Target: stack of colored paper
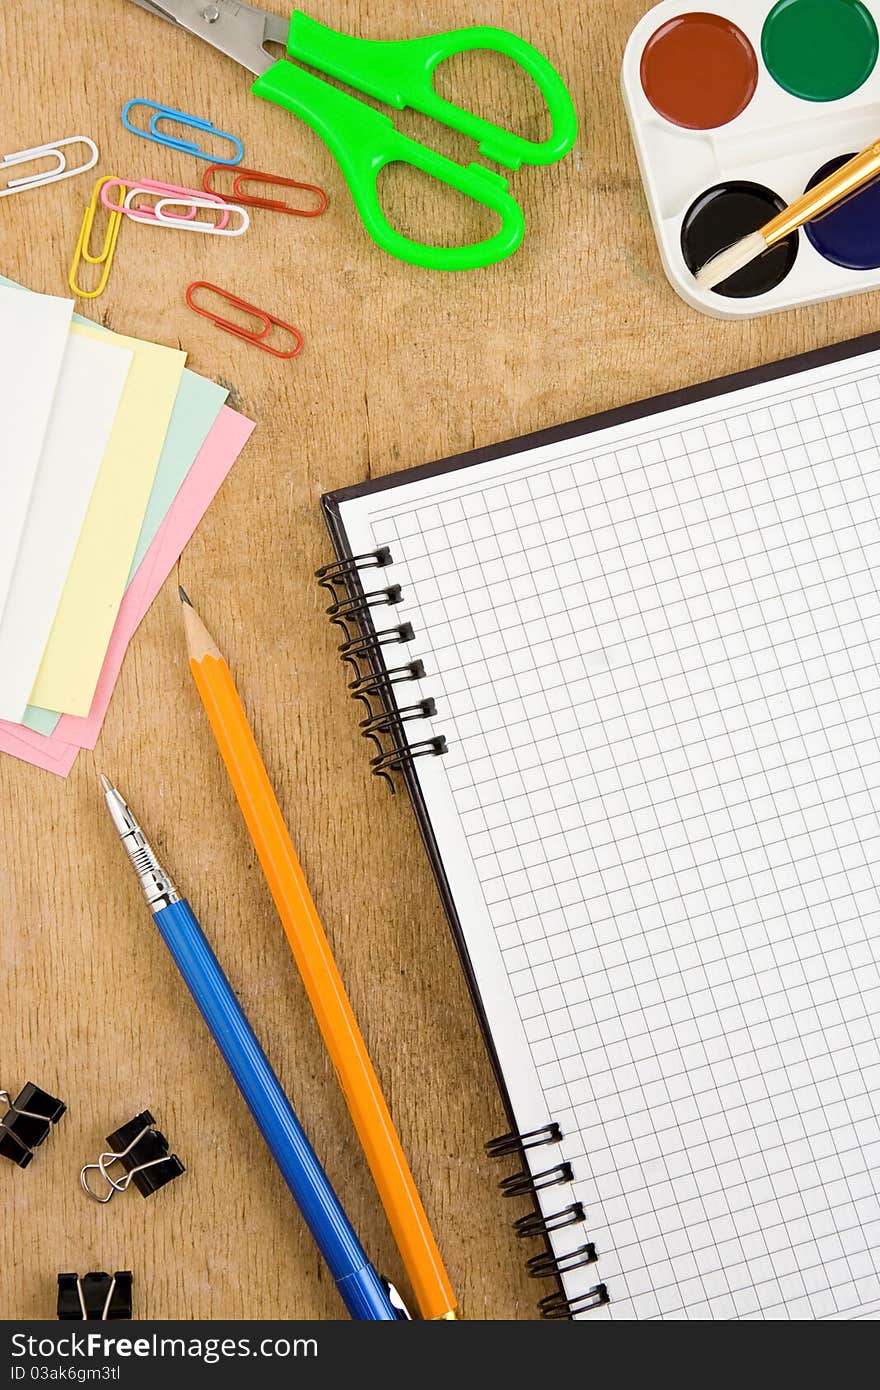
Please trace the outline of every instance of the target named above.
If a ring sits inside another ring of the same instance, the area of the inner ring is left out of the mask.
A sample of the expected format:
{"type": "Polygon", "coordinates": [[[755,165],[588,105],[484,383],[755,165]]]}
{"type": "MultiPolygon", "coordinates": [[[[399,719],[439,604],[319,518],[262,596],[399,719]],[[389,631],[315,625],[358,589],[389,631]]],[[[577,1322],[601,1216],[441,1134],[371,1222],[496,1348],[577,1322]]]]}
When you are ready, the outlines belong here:
{"type": "Polygon", "coordinates": [[[225,404],[228,392],[185,368],[186,353],[106,331],[73,314],[71,301],[32,293],[0,276],[0,371],[4,400],[0,445],[0,750],[66,777],[80,749],[95,746],[130,640],[251,433],[254,425],[225,404]]]}

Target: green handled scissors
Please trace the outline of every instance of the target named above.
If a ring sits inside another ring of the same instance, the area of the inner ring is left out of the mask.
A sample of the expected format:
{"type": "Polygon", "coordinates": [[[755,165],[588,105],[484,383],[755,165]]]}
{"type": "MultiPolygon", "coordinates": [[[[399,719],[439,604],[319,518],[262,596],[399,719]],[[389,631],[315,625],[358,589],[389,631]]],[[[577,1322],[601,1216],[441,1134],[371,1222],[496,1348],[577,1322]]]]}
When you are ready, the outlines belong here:
{"type": "Polygon", "coordinates": [[[298,115],[321,137],[339,163],[366,229],[381,248],[407,262],[432,269],[459,270],[493,265],[512,254],[522,242],[525,221],[521,207],[508,191],[508,179],[480,164],[460,165],[399,132],[390,118],[297,64],[304,64],[398,110],[410,107],[475,140],[481,154],[510,169],[554,163],[570,151],[577,136],[577,119],[571,98],[559,74],[534,47],[507,31],[489,27],[470,27],[405,41],[367,40],[338,33],[296,10],[288,21],[236,0],[135,0],[142,8],[202,38],[258,76],[252,92],[298,115]],[[434,86],[434,73],[441,62],[455,54],[483,49],[506,55],[523,68],[543,93],[552,121],[552,134],[541,142],[524,139],[440,97],[434,86]],[[393,228],[383,212],[378,193],[379,172],[394,161],[409,164],[496,212],[502,221],[498,233],[480,242],[460,247],[432,246],[407,238],[393,228]],[[274,59],[265,50],[268,42],[283,45],[292,61],[274,59]]]}

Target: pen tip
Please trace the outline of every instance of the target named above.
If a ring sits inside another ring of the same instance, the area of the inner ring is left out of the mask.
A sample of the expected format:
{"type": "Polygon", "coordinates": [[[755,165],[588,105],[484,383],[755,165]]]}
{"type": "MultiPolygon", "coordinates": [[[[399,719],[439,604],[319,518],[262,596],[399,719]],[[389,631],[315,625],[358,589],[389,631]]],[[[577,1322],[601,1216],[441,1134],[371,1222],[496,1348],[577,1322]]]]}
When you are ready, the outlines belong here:
{"type": "Polygon", "coordinates": [[[184,604],[189,607],[193,606],[184,588],[179,584],[178,591],[180,601],[184,604]]]}
{"type": "Polygon", "coordinates": [[[100,779],[102,787],[105,793],[110,793],[115,789],[109,779],[104,774],[100,774],[100,779]]]}

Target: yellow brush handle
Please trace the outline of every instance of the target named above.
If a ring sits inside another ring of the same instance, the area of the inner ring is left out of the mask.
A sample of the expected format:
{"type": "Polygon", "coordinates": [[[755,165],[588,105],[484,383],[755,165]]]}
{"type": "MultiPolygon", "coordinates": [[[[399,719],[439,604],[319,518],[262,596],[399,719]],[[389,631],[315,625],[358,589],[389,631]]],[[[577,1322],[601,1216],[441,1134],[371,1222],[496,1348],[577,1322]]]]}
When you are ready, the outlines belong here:
{"type": "Polygon", "coordinates": [[[769,247],[782,240],[808,222],[814,220],[863,186],[880,173],[880,140],[862,152],[785,209],[761,229],[763,237],[769,247]]]}

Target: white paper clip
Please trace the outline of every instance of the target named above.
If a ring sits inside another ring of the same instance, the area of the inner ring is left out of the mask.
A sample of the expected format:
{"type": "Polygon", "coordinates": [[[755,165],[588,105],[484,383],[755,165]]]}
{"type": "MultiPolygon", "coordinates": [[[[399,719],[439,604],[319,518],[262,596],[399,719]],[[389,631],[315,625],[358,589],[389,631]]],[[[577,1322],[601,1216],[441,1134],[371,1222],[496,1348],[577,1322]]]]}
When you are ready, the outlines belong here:
{"type": "Polygon", "coordinates": [[[56,163],[54,168],[7,181],[6,187],[0,188],[0,198],[73,177],[94,167],[98,159],[98,149],[94,141],[82,135],[70,137],[13,153],[0,159],[0,174],[5,169],[44,158],[54,158],[56,163]],[[67,158],[63,152],[66,147],[80,143],[88,147],[90,154],[88,161],[72,168],[68,167],[67,158]]]}
{"type": "Polygon", "coordinates": [[[185,219],[185,212],[176,214],[165,211],[172,208],[193,209],[203,208],[212,210],[216,213],[219,209],[217,203],[207,199],[164,197],[155,202],[154,211],[156,222],[183,230],[217,236],[234,237],[242,235],[250,226],[250,217],[246,209],[236,204],[224,204],[222,210],[229,214],[237,214],[241,220],[241,225],[234,227],[222,227],[207,220],[185,219]]]}

